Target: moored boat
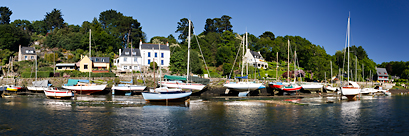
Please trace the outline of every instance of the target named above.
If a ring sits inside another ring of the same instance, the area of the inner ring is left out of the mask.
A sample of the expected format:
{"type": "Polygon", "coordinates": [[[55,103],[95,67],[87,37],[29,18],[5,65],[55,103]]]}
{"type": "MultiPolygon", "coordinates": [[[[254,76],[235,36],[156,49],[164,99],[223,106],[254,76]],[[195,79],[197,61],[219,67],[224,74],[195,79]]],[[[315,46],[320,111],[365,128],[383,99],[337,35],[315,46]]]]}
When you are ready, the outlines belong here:
{"type": "Polygon", "coordinates": [[[58,98],[56,99],[65,98],[70,98],[74,96],[74,93],[70,90],[63,89],[59,89],[55,87],[49,87],[51,88],[46,88],[43,90],[47,98],[58,98]]]}
{"type": "Polygon", "coordinates": [[[77,91],[74,93],[83,94],[88,94],[88,95],[92,93],[99,92],[105,89],[106,85],[107,84],[100,85],[88,83],[90,82],[87,80],[69,79],[67,84],[66,84],[63,86],[62,87],[69,90],[73,91],[77,91]]]}

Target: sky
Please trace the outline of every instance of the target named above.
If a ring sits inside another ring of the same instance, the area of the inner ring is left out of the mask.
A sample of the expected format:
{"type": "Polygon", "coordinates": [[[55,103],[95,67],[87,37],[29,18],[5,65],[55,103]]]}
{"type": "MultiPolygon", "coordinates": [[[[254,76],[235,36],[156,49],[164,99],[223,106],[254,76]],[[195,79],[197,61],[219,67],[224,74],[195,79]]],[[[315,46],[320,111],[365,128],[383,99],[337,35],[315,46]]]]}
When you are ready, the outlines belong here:
{"type": "Polygon", "coordinates": [[[361,46],[366,50],[368,57],[378,64],[383,62],[398,61],[409,61],[407,54],[409,50],[407,39],[409,39],[409,1],[405,0],[255,0],[253,1],[243,0],[132,0],[40,0],[3,0],[0,5],[9,7],[12,11],[11,22],[17,19],[23,19],[31,21],[40,20],[44,19],[47,12],[51,12],[54,8],[61,10],[65,22],[69,24],[80,25],[85,21],[91,22],[94,18],[98,18],[101,12],[112,9],[122,13],[126,16],[131,16],[139,21],[142,27],[142,31],[146,33],[148,40],[155,36],[162,36],[166,37],[171,34],[177,37],[179,34],[175,32],[178,23],[183,17],[192,20],[195,28],[194,33],[199,34],[203,32],[206,19],[211,18],[219,18],[225,14],[233,18],[230,21],[233,26],[233,31],[240,34],[247,32],[256,36],[260,35],[266,31],[271,31],[277,36],[283,36],[287,35],[296,36],[300,36],[308,40],[312,43],[323,47],[329,55],[334,55],[337,50],[342,50],[345,46],[348,16],[350,15],[351,19],[351,45],[361,46]]]}

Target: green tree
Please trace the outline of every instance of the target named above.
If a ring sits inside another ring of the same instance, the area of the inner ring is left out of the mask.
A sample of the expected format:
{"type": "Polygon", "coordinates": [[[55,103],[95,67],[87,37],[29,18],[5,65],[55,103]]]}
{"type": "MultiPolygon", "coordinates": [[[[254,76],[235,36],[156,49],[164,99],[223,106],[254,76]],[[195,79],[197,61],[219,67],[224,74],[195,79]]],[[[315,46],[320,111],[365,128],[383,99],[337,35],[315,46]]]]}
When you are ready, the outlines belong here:
{"type": "MultiPolygon", "coordinates": [[[[178,24],[177,29],[175,32],[176,33],[180,33],[180,36],[179,34],[178,39],[182,40],[182,42],[186,41],[184,40],[187,39],[188,35],[189,24],[189,20],[187,18],[183,18],[179,20],[181,21],[176,24],[178,24]]],[[[193,35],[193,23],[191,20],[191,35],[193,35]]]]}
{"type": "Polygon", "coordinates": [[[156,62],[151,62],[150,65],[150,69],[155,70],[153,69],[158,70],[158,66],[156,62]]]}
{"type": "Polygon", "coordinates": [[[7,7],[0,7],[0,24],[9,24],[10,20],[10,15],[11,17],[12,11],[7,7]]]}
{"type": "Polygon", "coordinates": [[[30,38],[31,37],[19,29],[11,26],[12,25],[0,25],[0,49],[8,49],[17,53],[19,45],[23,45],[24,46],[28,45],[30,38]]]}
{"type": "Polygon", "coordinates": [[[42,20],[40,21],[33,21],[31,24],[32,28],[33,28],[32,32],[34,32],[38,34],[44,35],[48,34],[47,33],[48,28],[47,30],[47,24],[42,20]]]}
{"type": "Polygon", "coordinates": [[[272,32],[268,31],[266,31],[261,35],[258,37],[262,38],[266,38],[272,40],[276,39],[275,38],[275,36],[272,32]]]}
{"type": "Polygon", "coordinates": [[[48,30],[52,30],[52,31],[56,28],[62,28],[64,25],[64,20],[62,16],[63,16],[61,12],[61,10],[58,10],[54,8],[50,13],[48,11],[45,16],[44,21],[46,23],[48,30]]]}

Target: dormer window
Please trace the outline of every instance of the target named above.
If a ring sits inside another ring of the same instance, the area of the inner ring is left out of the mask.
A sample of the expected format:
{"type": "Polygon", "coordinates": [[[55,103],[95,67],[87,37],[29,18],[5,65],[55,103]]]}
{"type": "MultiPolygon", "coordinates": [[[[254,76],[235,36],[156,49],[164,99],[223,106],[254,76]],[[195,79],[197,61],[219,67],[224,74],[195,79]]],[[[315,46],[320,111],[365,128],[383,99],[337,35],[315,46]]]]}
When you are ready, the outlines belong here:
{"type": "Polygon", "coordinates": [[[129,55],[129,52],[125,52],[125,55],[129,55]]]}
{"type": "Polygon", "coordinates": [[[100,61],[98,60],[100,59],[96,58],[96,62],[100,61]]]}
{"type": "Polygon", "coordinates": [[[132,52],[132,55],[136,55],[136,52],[132,52]]]}
{"type": "Polygon", "coordinates": [[[103,58],[102,61],[103,62],[105,62],[103,58]]]}

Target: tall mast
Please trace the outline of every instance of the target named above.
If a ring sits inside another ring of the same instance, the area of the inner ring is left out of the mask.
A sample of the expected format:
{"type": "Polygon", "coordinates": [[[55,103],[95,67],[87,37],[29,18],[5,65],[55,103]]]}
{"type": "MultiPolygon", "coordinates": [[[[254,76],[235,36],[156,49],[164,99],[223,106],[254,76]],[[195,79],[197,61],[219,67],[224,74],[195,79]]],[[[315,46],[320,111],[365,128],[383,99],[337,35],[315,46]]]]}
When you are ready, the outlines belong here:
{"type": "Polygon", "coordinates": [[[278,60],[278,51],[276,56],[277,58],[276,74],[276,82],[278,79],[278,66],[279,68],[278,63],[279,65],[278,60]]]}
{"type": "Polygon", "coordinates": [[[189,72],[190,58],[190,43],[191,39],[190,35],[191,31],[191,22],[189,19],[188,37],[188,53],[187,68],[187,75],[186,80],[187,78],[187,84],[189,81],[189,72]]]}
{"type": "Polygon", "coordinates": [[[355,72],[355,82],[357,82],[357,56],[355,56],[356,58],[355,72]]]}
{"type": "Polygon", "coordinates": [[[244,42],[244,35],[243,35],[241,44],[242,44],[243,51],[242,58],[242,68],[241,75],[243,78],[243,74],[245,63],[245,59],[244,61],[245,55],[244,57],[245,53],[244,42]]]}
{"type": "Polygon", "coordinates": [[[348,75],[347,73],[348,77],[348,83],[349,81],[349,71],[350,73],[349,68],[349,57],[350,59],[349,54],[350,39],[350,17],[348,17],[348,26],[347,27],[348,37],[347,42],[348,40],[348,46],[347,50],[348,54],[347,53],[348,59],[348,70],[347,68],[348,75]]]}
{"type": "Polygon", "coordinates": [[[330,67],[331,71],[330,76],[330,83],[332,83],[332,61],[330,59],[330,67]]]}
{"type": "MultiPolygon", "coordinates": [[[[246,31],[246,48],[245,49],[247,53],[248,45],[248,33],[246,31]]],[[[248,62],[246,66],[246,72],[247,70],[246,75],[248,75],[248,62]]],[[[248,78],[247,77],[247,79],[248,79],[248,78]]]]}
{"type": "MultiPolygon", "coordinates": [[[[153,71],[154,75],[154,88],[156,88],[156,79],[155,75],[156,71],[156,66],[152,66],[154,67],[154,73],[153,71]]],[[[152,47],[152,54],[154,54],[154,47],[152,47]]],[[[154,56],[152,60],[154,61],[152,63],[156,62],[155,61],[154,56]]]]}
{"type": "MultiPolygon", "coordinates": [[[[290,65],[289,58],[289,52],[290,50],[289,49],[290,43],[288,38],[288,59],[287,63],[288,61],[287,67],[288,65],[287,74],[287,79],[290,79],[289,78],[289,63],[290,65]]],[[[290,80],[288,80],[288,81],[289,81],[290,80]]]]}
{"type": "MultiPolygon", "coordinates": [[[[37,56],[36,54],[35,63],[35,71],[36,69],[35,74],[35,81],[37,81],[37,71],[38,70],[37,66],[38,68],[37,64],[38,66],[37,61],[37,56]]],[[[55,58],[55,53],[54,56],[55,58]]],[[[55,71],[55,68],[54,69],[55,71]]]]}
{"type": "MultiPolygon", "coordinates": [[[[89,58],[91,61],[92,63],[91,56],[91,29],[89,29],[89,58]]],[[[92,67],[92,65],[90,65],[88,66],[90,70],[89,71],[89,84],[91,82],[90,79],[92,67]]]]}
{"type": "MultiPolygon", "coordinates": [[[[157,45],[159,45],[159,49],[158,58],[159,65],[160,77],[159,76],[160,80],[158,81],[161,81],[161,74],[162,76],[161,68],[161,64],[159,63],[161,63],[160,59],[161,61],[160,56],[161,52],[160,51],[160,43],[157,45]]],[[[160,84],[160,88],[161,86],[163,84],[160,84]]]]}
{"type": "MultiPolygon", "coordinates": [[[[132,47],[132,42],[131,42],[131,51],[130,52],[131,53],[131,66],[130,66],[130,69],[131,69],[131,81],[132,81],[132,83],[131,84],[133,84],[133,68],[135,68],[133,67],[133,61],[134,61],[133,59],[134,59],[132,54],[133,54],[133,47],[132,47]]],[[[129,38],[128,38],[129,39],[129,38]]],[[[129,40],[128,41],[129,41],[129,40]]]]}

